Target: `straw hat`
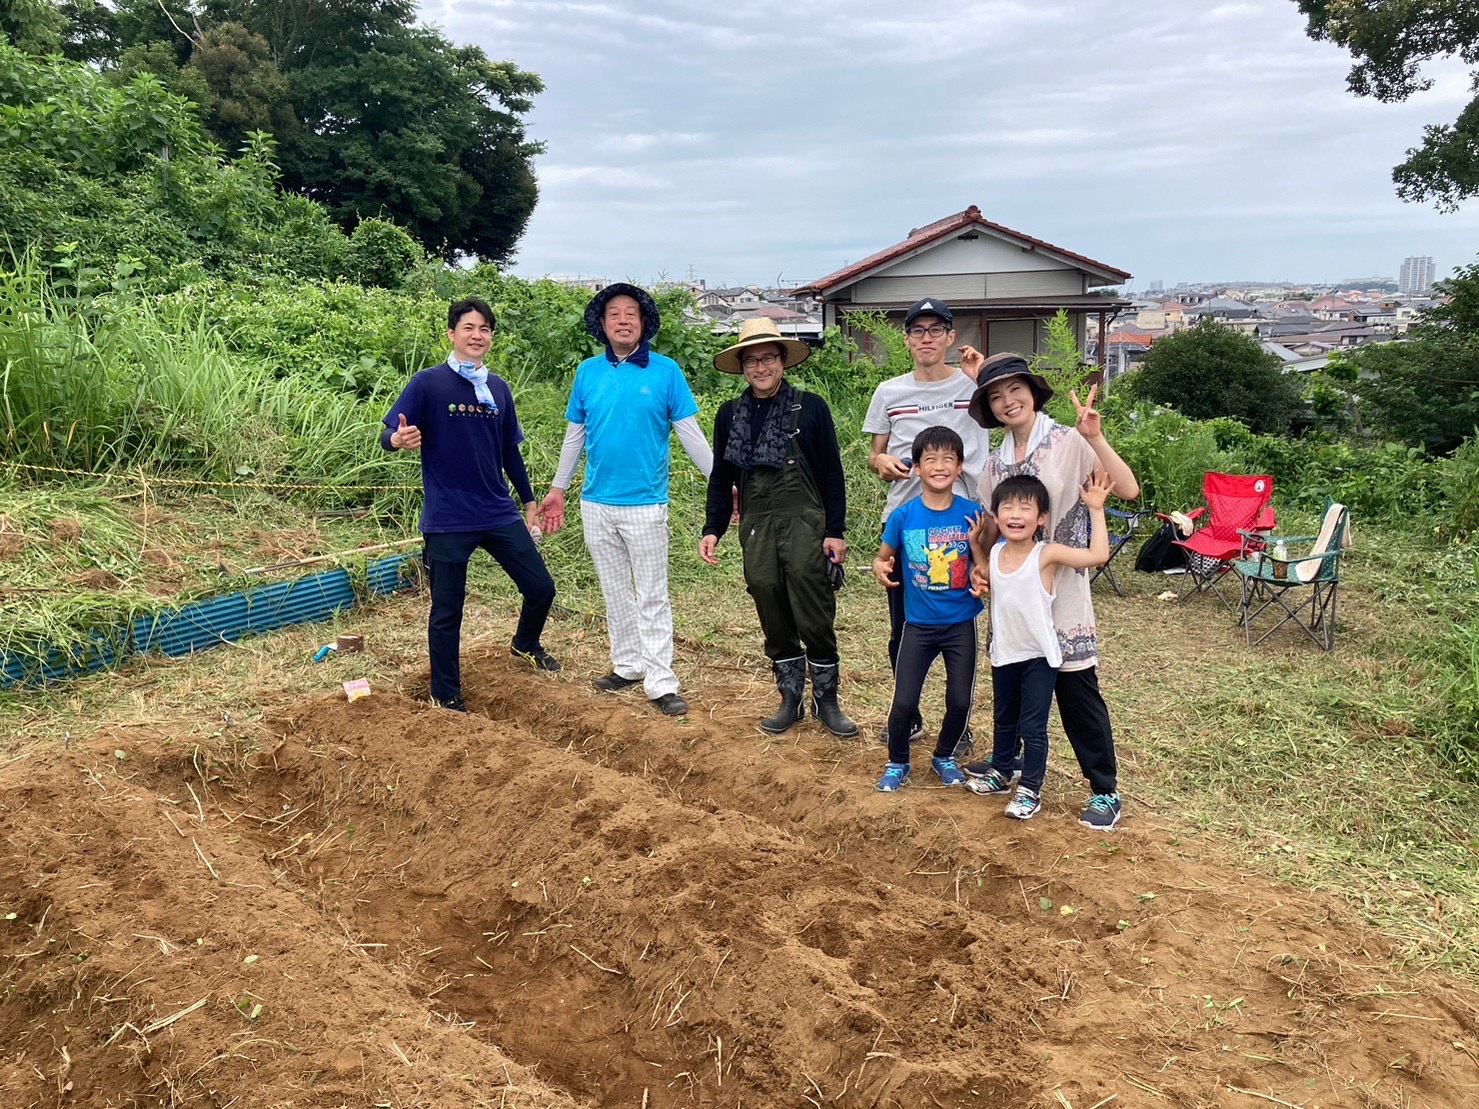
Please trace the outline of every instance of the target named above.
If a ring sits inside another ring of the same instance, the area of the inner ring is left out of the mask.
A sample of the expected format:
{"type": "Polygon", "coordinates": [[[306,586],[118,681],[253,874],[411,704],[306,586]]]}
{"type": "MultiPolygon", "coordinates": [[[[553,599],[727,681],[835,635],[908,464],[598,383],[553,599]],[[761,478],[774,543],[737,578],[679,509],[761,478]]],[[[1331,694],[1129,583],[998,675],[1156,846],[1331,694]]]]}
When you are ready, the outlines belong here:
{"type": "Polygon", "coordinates": [[[713,365],[719,371],[737,375],[742,373],[741,359],[743,351],[750,347],[779,343],[784,347],[784,368],[788,369],[802,362],[811,355],[811,347],[798,339],[782,337],[774,320],[762,316],[743,322],[738,342],[713,356],[713,365]]]}

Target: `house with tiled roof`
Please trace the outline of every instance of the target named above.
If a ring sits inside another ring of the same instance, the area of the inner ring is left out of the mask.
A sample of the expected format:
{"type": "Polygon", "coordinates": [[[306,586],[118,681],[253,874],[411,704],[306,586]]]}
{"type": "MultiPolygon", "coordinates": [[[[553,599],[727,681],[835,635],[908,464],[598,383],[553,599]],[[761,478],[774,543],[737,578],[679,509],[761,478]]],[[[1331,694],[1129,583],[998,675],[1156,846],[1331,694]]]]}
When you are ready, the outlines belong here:
{"type": "Polygon", "coordinates": [[[954,314],[958,345],[969,345],[990,354],[1008,350],[1029,354],[1046,349],[1045,324],[1060,309],[1068,312],[1082,349],[1090,326],[1102,342],[1109,320],[1132,302],[1093,291],[1126,283],[1132,274],[990,221],[974,206],[916,229],[904,239],[797,289],[820,299],[824,326],[847,326],[847,315],[855,311],[881,311],[900,326],[907,307],[928,295],[946,300],[954,314]]]}
{"type": "Polygon", "coordinates": [[[1327,320],[1338,320],[1345,319],[1347,315],[1355,306],[1351,301],[1338,297],[1325,297],[1314,301],[1310,306],[1312,312],[1316,318],[1327,320]]]}

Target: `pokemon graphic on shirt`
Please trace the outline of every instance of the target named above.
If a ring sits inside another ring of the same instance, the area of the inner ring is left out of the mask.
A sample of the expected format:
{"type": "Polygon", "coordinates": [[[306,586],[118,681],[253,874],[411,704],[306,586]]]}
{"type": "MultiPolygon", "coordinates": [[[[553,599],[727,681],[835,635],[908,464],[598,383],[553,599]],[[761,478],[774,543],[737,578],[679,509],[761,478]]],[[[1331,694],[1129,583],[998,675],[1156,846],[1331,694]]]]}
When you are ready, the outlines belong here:
{"type": "Polygon", "coordinates": [[[904,532],[904,556],[910,579],[917,588],[932,593],[969,589],[969,543],[966,529],[960,523],[919,529],[906,528],[904,532]]]}

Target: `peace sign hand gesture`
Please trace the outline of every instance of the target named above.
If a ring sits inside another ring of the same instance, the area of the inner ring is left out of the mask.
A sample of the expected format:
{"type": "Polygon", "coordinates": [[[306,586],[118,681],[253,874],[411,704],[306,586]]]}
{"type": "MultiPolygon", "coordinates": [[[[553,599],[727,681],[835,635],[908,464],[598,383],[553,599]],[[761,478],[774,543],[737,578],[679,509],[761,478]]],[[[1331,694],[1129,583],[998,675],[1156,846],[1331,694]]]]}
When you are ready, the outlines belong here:
{"type": "Polygon", "coordinates": [[[1085,400],[1081,402],[1076,390],[1070,391],[1070,397],[1077,412],[1076,429],[1084,439],[1093,442],[1103,437],[1100,413],[1092,407],[1098,390],[1098,384],[1091,385],[1085,400]]]}

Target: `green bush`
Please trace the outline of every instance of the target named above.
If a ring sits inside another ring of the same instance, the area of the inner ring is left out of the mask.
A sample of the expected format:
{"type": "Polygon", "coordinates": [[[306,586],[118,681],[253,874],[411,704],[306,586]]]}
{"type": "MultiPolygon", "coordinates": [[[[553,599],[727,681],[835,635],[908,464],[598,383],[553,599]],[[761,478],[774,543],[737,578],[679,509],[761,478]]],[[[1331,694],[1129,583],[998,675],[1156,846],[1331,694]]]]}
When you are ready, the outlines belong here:
{"type": "Polygon", "coordinates": [[[1186,510],[1202,504],[1203,475],[1209,470],[1227,471],[1235,468],[1235,459],[1219,449],[1212,425],[1193,421],[1172,410],[1143,402],[1130,407],[1118,394],[1102,406],[1101,413],[1105,421],[1106,436],[1137,477],[1142,490],[1136,506],[1163,512],[1186,510]]]}
{"type": "Polygon", "coordinates": [[[1137,370],[1121,379],[1132,398],[1172,407],[1195,420],[1228,417],[1241,421],[1257,432],[1276,434],[1286,431],[1299,401],[1300,388],[1283,373],[1276,357],[1263,351],[1256,340],[1208,317],[1193,327],[1175,333],[1155,343],[1137,370]]]}
{"type": "Polygon", "coordinates": [[[1450,457],[1438,463],[1436,484],[1443,502],[1440,531],[1457,540],[1471,540],[1479,530],[1479,432],[1475,433],[1450,457]]]}
{"type": "MultiPolygon", "coordinates": [[[[1437,596],[1436,591],[1431,603],[1443,616],[1447,631],[1434,646],[1430,663],[1440,685],[1441,692],[1429,717],[1418,722],[1422,732],[1435,738],[1439,754],[1461,779],[1479,783],[1479,621],[1475,621],[1471,592],[1469,606],[1453,606],[1451,597],[1437,596]]],[[[1479,559],[1473,559],[1471,588],[1479,590],[1479,559]]]]}
{"type": "Polygon", "coordinates": [[[359,222],[350,238],[347,254],[348,276],[364,286],[392,289],[399,288],[410,274],[426,261],[424,252],[405,231],[391,223],[377,219],[364,219],[359,222]]]}
{"type": "Polygon", "coordinates": [[[260,284],[211,280],[173,292],[161,300],[161,311],[180,321],[202,310],[232,350],[269,370],[275,377],[313,384],[364,398],[377,394],[396,393],[415,370],[437,363],[445,353],[445,302],[430,294],[416,295],[340,282],[270,281],[260,284]]]}

